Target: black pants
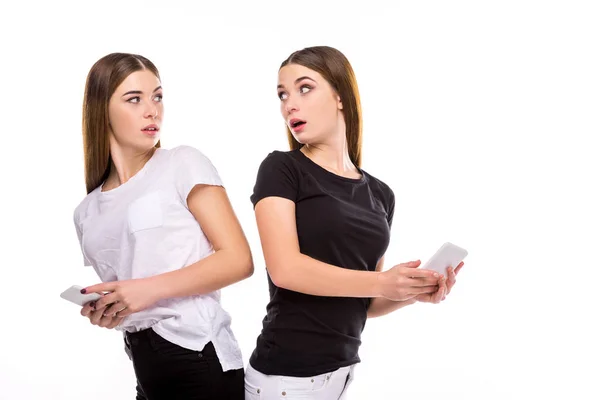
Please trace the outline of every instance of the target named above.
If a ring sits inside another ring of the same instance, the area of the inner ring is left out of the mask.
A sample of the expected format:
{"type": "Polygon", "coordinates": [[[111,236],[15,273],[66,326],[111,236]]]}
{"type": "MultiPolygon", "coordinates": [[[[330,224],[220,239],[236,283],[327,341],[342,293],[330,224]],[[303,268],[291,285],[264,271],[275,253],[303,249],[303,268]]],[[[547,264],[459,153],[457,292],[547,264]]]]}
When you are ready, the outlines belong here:
{"type": "Polygon", "coordinates": [[[244,368],[224,372],[217,357],[213,344],[209,342],[201,352],[186,349],[167,341],[150,329],[134,333],[126,333],[125,342],[127,351],[132,359],[137,379],[137,400],[244,400],[244,368]]]}

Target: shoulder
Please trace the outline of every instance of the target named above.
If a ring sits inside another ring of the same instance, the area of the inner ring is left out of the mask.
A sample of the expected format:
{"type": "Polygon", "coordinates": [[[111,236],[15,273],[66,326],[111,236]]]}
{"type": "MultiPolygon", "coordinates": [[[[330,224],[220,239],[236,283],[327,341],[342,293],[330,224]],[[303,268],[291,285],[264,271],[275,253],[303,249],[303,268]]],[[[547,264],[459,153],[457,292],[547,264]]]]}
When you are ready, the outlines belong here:
{"type": "Polygon", "coordinates": [[[195,147],[187,145],[181,145],[165,151],[167,155],[166,160],[174,171],[175,174],[180,174],[183,172],[193,175],[202,174],[208,174],[212,176],[215,176],[219,174],[217,169],[212,161],[206,153],[195,147]]]}
{"type": "Polygon", "coordinates": [[[273,150],[263,159],[263,163],[282,164],[290,164],[294,162],[293,151],[287,151],[273,150]]]}
{"type": "Polygon", "coordinates": [[[282,168],[295,169],[299,168],[299,164],[296,152],[294,151],[288,151],[274,150],[269,153],[266,156],[262,161],[261,164],[262,167],[268,166],[269,167],[278,167],[282,168]]]}
{"type": "Polygon", "coordinates": [[[194,147],[187,145],[182,145],[166,150],[168,155],[169,168],[176,184],[183,196],[187,197],[193,187],[197,184],[205,184],[223,186],[223,182],[217,169],[207,155],[202,151],[194,147]]]}
{"type": "Polygon", "coordinates": [[[101,190],[101,186],[100,186],[85,196],[76,207],[74,210],[73,215],[74,222],[79,225],[79,223],[85,219],[88,216],[90,208],[94,201],[97,197],[100,190],[101,190]]]}
{"type": "Polygon", "coordinates": [[[267,154],[262,160],[259,167],[259,174],[276,174],[284,171],[287,174],[297,174],[300,167],[297,160],[294,156],[294,151],[286,151],[274,150],[267,154]]]}
{"type": "Polygon", "coordinates": [[[275,150],[267,154],[262,161],[259,167],[256,180],[251,198],[252,203],[255,205],[262,199],[266,197],[274,196],[286,198],[293,201],[297,198],[300,179],[300,171],[296,161],[293,159],[293,151],[283,151],[275,150]]]}
{"type": "Polygon", "coordinates": [[[394,191],[390,186],[380,179],[379,179],[365,171],[361,169],[361,172],[364,174],[368,184],[372,191],[378,194],[381,199],[387,202],[393,202],[395,197],[394,191]]]}
{"type": "Polygon", "coordinates": [[[180,163],[185,163],[189,162],[196,163],[200,162],[203,163],[211,163],[211,161],[207,155],[202,151],[195,147],[187,145],[179,145],[181,146],[174,147],[170,149],[164,149],[164,150],[172,161],[180,163]]]}

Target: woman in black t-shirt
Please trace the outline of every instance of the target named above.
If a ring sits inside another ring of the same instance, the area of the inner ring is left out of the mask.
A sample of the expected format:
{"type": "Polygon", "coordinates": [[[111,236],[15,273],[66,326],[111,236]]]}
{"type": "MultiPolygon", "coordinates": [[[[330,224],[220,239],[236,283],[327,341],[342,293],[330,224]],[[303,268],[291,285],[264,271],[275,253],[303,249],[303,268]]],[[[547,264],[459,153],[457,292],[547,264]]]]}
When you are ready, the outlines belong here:
{"type": "Polygon", "coordinates": [[[353,70],[345,56],[333,47],[310,47],[293,53],[280,66],[277,91],[292,151],[272,151],[261,164],[251,199],[253,203],[267,269],[270,298],[262,330],[246,371],[246,399],[293,399],[298,395],[305,399],[341,399],[353,377],[354,365],[360,361],[358,354],[361,334],[367,318],[383,315],[416,302],[439,303],[451,289],[462,263],[445,278],[433,271],[418,269],[419,261],[401,263],[382,273],[384,255],[389,243],[395,203],[394,193],[386,184],[361,169],[361,142],[362,126],[360,100],[353,70]]]}

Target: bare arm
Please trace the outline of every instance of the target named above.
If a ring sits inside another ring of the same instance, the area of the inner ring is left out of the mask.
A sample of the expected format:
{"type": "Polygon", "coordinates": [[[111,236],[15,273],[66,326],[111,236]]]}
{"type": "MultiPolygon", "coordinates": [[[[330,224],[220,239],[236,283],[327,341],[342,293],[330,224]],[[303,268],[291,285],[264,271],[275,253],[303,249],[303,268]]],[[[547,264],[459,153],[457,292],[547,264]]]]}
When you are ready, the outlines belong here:
{"type": "Polygon", "coordinates": [[[222,186],[196,185],[189,195],[187,201],[188,207],[200,225],[203,231],[215,250],[213,254],[187,267],[150,278],[155,280],[159,293],[159,298],[172,298],[209,293],[245,279],[253,274],[253,263],[249,245],[228,198],[225,190],[222,186]]]}
{"type": "Polygon", "coordinates": [[[273,282],[276,286],[310,295],[365,298],[366,297],[401,296],[428,292],[429,288],[421,288],[428,280],[432,279],[432,271],[423,271],[408,267],[408,263],[395,266],[395,270],[388,273],[350,270],[322,262],[300,253],[295,218],[295,202],[279,197],[267,197],[257,203],[255,209],[256,218],[263,252],[268,272],[273,282]]]}
{"type": "MultiPolygon", "coordinates": [[[[367,313],[367,318],[373,318],[382,316],[390,313],[406,306],[413,304],[417,301],[416,296],[407,300],[401,301],[393,301],[383,297],[375,298],[372,300],[367,313]]],[[[385,257],[382,257],[379,261],[376,267],[376,271],[378,272],[382,271],[383,266],[385,257]]]]}

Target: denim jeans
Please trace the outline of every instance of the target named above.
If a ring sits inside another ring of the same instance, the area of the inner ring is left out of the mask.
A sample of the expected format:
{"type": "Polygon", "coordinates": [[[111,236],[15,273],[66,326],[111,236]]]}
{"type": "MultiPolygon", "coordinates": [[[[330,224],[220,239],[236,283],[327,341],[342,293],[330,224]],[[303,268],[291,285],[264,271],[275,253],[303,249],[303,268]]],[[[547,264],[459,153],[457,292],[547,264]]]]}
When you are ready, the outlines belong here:
{"type": "Polygon", "coordinates": [[[245,400],[278,400],[283,399],[292,400],[296,399],[315,400],[341,400],[345,399],[348,387],[354,378],[354,365],[341,368],[335,371],[311,377],[293,377],[273,375],[266,375],[256,370],[248,364],[245,375],[245,400]]]}
{"type": "Polygon", "coordinates": [[[137,383],[137,395],[136,400],[219,400],[244,400],[244,369],[223,371],[213,345],[209,342],[202,351],[193,351],[174,344],[166,340],[150,329],[134,333],[125,333],[126,350],[133,362],[137,383]]]}

